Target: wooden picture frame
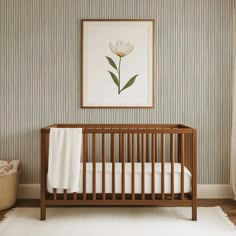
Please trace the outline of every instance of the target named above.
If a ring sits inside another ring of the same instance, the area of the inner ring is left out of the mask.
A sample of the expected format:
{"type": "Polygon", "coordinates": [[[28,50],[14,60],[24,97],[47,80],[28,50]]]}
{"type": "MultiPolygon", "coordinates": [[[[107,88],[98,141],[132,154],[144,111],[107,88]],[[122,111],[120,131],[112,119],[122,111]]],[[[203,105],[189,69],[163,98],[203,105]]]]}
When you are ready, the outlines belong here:
{"type": "Polygon", "coordinates": [[[81,108],[154,108],[154,89],[155,67],[155,24],[154,20],[92,20],[82,19],[81,24],[81,108]]]}

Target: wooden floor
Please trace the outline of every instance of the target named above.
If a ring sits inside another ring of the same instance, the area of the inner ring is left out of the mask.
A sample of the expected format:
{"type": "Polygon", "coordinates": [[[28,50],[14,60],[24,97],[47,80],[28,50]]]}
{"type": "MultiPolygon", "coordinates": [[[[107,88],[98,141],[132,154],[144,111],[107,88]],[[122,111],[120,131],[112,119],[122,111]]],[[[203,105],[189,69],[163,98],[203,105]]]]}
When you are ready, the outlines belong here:
{"type": "MultiPolygon", "coordinates": [[[[201,199],[199,200],[198,201],[198,206],[206,207],[219,206],[223,209],[223,210],[228,216],[231,221],[236,225],[236,201],[234,201],[230,199],[201,199]]],[[[39,207],[39,200],[29,199],[30,200],[23,199],[25,200],[17,200],[17,201],[14,207],[39,207]]],[[[0,211],[0,221],[3,219],[5,214],[6,214],[7,210],[3,211],[0,211]]]]}

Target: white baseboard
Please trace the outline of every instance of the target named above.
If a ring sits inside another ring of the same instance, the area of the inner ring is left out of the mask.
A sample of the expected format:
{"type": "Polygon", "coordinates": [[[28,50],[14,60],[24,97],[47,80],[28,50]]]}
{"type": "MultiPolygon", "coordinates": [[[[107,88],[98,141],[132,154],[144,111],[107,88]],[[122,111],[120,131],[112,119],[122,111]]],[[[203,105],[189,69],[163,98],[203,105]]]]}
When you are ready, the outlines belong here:
{"type": "Polygon", "coordinates": [[[19,199],[39,199],[40,197],[40,184],[20,184],[18,188],[17,197],[19,199]]]}
{"type": "MultiPolygon", "coordinates": [[[[208,199],[231,199],[233,198],[233,194],[232,189],[230,185],[199,185],[198,184],[197,189],[198,194],[197,195],[199,199],[208,199]]],[[[20,199],[36,199],[40,198],[40,185],[38,184],[20,184],[18,190],[17,198],[20,199]]]]}
{"type": "Polygon", "coordinates": [[[210,199],[233,199],[233,193],[231,185],[198,185],[197,188],[197,195],[199,199],[205,199],[209,198],[210,199]]]}

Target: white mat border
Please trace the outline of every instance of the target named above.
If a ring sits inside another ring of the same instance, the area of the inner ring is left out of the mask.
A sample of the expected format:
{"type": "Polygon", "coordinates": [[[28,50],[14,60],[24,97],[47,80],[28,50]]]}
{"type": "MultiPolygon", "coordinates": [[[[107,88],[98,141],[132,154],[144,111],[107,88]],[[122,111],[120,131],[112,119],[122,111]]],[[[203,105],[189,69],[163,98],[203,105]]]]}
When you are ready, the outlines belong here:
{"type": "Polygon", "coordinates": [[[234,223],[230,221],[229,217],[223,210],[220,206],[217,206],[215,207],[224,220],[229,226],[231,228],[234,230],[236,230],[236,226],[233,224],[234,223]]]}
{"type": "MultiPolygon", "coordinates": [[[[216,206],[212,207],[197,207],[200,208],[214,208],[216,210],[220,217],[227,225],[231,231],[232,232],[226,235],[233,235],[235,234],[234,231],[236,232],[236,227],[230,220],[228,216],[222,209],[220,206],[216,206]]],[[[16,209],[17,208],[11,208],[5,215],[5,216],[1,222],[0,220],[0,223],[2,226],[6,224],[7,222],[8,217],[9,217],[13,214],[16,209]]],[[[33,208],[39,211],[39,208],[37,207],[28,207],[30,208],[24,207],[19,208],[22,209],[31,209],[33,208]]],[[[214,235],[219,235],[221,236],[221,234],[214,233],[214,235]]],[[[198,222],[191,221],[190,222],[195,223],[199,222],[197,221],[198,222]]],[[[46,221],[41,221],[38,219],[40,222],[44,222],[46,221]]],[[[58,207],[58,208],[63,209],[63,208],[58,207]]],[[[182,207],[177,207],[180,208],[182,207]]],[[[185,206],[184,208],[186,208],[185,206]]],[[[188,206],[187,208],[189,208],[188,206]]]]}

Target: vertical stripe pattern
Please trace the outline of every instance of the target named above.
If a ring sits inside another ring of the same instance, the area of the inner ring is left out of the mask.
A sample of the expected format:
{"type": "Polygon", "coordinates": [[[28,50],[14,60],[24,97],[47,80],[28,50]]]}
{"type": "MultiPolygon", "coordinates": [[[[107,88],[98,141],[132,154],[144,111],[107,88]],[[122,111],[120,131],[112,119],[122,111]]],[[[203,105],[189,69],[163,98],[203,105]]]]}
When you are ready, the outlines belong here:
{"type": "Polygon", "coordinates": [[[0,0],[0,159],[21,159],[21,183],[38,183],[40,174],[40,128],[53,123],[182,123],[198,128],[198,184],[229,184],[232,92],[233,48],[233,11],[235,4],[235,0],[57,0],[0,0]],[[80,22],[83,19],[156,19],[157,61],[156,65],[157,79],[155,83],[155,109],[80,109],[81,82],[80,73],[81,68],[80,53],[80,22]]]}

